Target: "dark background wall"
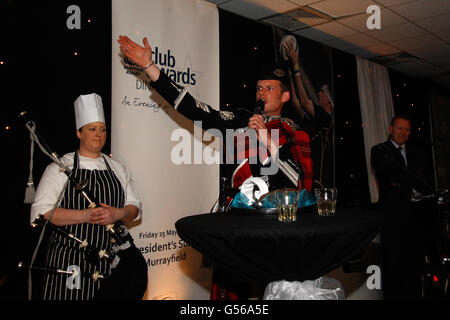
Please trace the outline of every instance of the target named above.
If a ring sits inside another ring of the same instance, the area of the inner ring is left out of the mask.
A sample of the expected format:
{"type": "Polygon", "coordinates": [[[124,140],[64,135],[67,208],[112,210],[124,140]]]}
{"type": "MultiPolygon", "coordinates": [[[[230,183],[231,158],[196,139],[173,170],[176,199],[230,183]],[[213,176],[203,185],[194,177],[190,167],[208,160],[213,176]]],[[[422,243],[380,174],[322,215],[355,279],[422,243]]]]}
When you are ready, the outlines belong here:
{"type": "MultiPolygon", "coordinates": [[[[110,119],[111,47],[111,6],[108,0],[84,1],[9,1],[1,0],[0,5],[0,27],[3,37],[0,51],[1,117],[0,136],[4,163],[2,170],[3,190],[1,196],[5,207],[0,235],[2,247],[0,262],[0,298],[26,299],[26,276],[17,271],[16,264],[21,259],[29,259],[35,246],[37,233],[29,225],[29,205],[23,203],[25,188],[28,176],[30,151],[29,135],[24,126],[17,118],[19,111],[28,110],[38,130],[50,146],[61,155],[74,150],[78,144],[75,134],[73,102],[80,94],[96,92],[103,97],[107,123],[110,119]],[[67,6],[77,4],[81,9],[81,30],[70,30],[66,28],[67,6]]],[[[339,189],[339,204],[353,206],[370,206],[357,85],[355,58],[348,54],[331,48],[332,79],[335,98],[336,184],[339,189]]],[[[273,28],[220,10],[220,63],[221,109],[253,105],[256,67],[261,63],[275,58],[273,28]]],[[[441,173],[440,186],[448,186],[448,147],[449,143],[448,124],[442,116],[448,115],[449,92],[433,84],[390,71],[392,92],[396,111],[406,111],[412,114],[415,123],[412,138],[425,145],[432,161],[432,155],[437,154],[441,173]],[[439,149],[433,154],[433,143],[436,139],[439,149]],[[431,109],[429,100],[434,102],[431,109]],[[433,118],[429,117],[432,108],[433,118]],[[431,92],[435,99],[430,99],[431,92]]],[[[34,180],[36,187],[44,168],[51,161],[36,148],[34,158],[34,180]]],[[[303,39],[305,45],[319,45],[310,40],[303,39]]],[[[103,152],[110,153],[109,139],[103,152]]]]}
{"type": "MultiPolygon", "coordinates": [[[[29,213],[30,205],[23,203],[26,184],[29,172],[30,144],[29,134],[24,125],[17,116],[21,111],[28,110],[31,119],[35,121],[37,130],[51,148],[61,156],[67,152],[74,151],[78,144],[75,132],[73,102],[79,95],[95,92],[102,96],[105,107],[105,118],[110,120],[111,72],[111,12],[110,1],[103,0],[89,1],[46,1],[0,0],[0,30],[2,30],[2,42],[0,46],[0,74],[1,96],[0,137],[3,162],[1,175],[3,182],[1,197],[4,207],[2,223],[3,230],[0,234],[0,241],[4,244],[0,254],[0,298],[27,298],[26,275],[17,271],[17,262],[22,259],[29,260],[36,245],[37,231],[31,229],[29,222],[29,213]],[[66,11],[69,5],[77,4],[81,9],[81,30],[69,30],[66,26],[66,21],[70,15],[66,11]]],[[[34,183],[36,188],[43,171],[50,161],[36,146],[34,156],[34,183]]],[[[103,151],[109,154],[110,140],[103,151]]]]}

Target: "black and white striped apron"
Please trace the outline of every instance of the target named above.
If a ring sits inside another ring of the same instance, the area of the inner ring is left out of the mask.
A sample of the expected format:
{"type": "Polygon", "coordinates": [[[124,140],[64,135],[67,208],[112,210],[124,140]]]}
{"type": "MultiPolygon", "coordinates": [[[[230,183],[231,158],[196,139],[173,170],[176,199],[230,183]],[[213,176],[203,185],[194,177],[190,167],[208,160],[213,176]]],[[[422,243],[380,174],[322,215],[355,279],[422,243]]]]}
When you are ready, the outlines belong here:
{"type": "MultiPolygon", "coordinates": [[[[49,250],[47,256],[47,266],[54,268],[61,268],[65,270],[70,266],[77,266],[82,273],[92,274],[96,271],[105,275],[111,275],[110,264],[106,259],[98,259],[94,262],[87,262],[78,243],[58,233],[52,232],[49,238],[49,250]]],[[[89,181],[88,188],[97,201],[119,208],[123,208],[125,201],[124,191],[119,181],[104,157],[107,170],[96,170],[80,169],[78,151],[74,155],[73,173],[76,180],[85,179],[89,181]]],[[[102,280],[95,281],[88,277],[81,276],[78,283],[64,274],[46,274],[44,278],[44,300],[89,300],[93,298],[100,288],[102,280]]],[[[87,240],[89,244],[99,249],[111,249],[110,234],[103,225],[96,225],[88,223],[83,223],[63,227],[77,238],[87,240]]],[[[67,186],[60,206],[61,208],[83,210],[89,207],[88,201],[82,196],[80,192],[76,192],[74,183],[70,182],[67,186]]]]}

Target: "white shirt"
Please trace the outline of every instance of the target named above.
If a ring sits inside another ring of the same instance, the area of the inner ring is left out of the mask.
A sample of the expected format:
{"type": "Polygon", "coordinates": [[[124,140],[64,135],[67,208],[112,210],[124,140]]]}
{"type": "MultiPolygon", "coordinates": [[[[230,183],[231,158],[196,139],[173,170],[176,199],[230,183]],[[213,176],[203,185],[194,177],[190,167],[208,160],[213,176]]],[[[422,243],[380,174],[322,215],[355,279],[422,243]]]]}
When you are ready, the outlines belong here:
{"type": "MultiPolygon", "coordinates": [[[[31,207],[30,216],[30,224],[41,214],[44,214],[53,209],[58,198],[68,178],[66,174],[60,170],[59,166],[55,163],[51,163],[46,168],[37,187],[34,201],[31,207]]],[[[134,181],[130,174],[128,169],[125,165],[102,154],[103,155],[95,159],[84,157],[79,154],[79,168],[93,170],[107,170],[103,156],[105,157],[109,165],[119,180],[124,190],[125,198],[125,202],[124,206],[129,205],[134,205],[139,211],[136,220],[141,218],[142,205],[136,190],[134,181]]],[[[65,154],[60,160],[70,169],[73,169],[74,152],[65,154]]]]}

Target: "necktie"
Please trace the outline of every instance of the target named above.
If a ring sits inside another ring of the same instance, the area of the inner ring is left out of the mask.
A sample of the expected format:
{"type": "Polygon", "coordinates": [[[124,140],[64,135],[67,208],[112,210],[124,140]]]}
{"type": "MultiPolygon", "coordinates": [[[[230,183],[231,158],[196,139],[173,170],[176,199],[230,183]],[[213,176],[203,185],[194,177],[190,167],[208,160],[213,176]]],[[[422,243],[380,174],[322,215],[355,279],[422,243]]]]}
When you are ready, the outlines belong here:
{"type": "Polygon", "coordinates": [[[401,156],[403,161],[403,163],[406,167],[407,164],[406,162],[406,158],[404,152],[403,146],[399,146],[397,149],[401,156]]]}

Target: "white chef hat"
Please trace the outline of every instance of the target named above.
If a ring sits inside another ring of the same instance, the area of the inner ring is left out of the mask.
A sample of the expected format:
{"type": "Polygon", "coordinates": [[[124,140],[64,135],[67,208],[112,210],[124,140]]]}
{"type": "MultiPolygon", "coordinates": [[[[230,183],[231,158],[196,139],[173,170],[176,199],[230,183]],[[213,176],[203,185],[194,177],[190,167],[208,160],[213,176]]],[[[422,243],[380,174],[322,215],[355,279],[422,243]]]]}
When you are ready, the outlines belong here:
{"type": "Polygon", "coordinates": [[[105,122],[103,106],[101,97],[95,93],[85,95],[81,95],[75,100],[74,105],[76,122],[76,126],[77,130],[89,123],[94,122],[105,122]]]}

